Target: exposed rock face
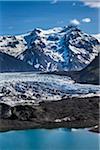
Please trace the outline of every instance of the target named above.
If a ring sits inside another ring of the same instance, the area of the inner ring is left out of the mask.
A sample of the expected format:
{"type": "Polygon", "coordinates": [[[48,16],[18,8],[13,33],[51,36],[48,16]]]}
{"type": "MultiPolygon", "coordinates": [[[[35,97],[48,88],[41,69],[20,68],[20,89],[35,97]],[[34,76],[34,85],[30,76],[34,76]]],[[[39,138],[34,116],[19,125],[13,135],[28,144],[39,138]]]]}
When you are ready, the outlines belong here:
{"type": "Polygon", "coordinates": [[[7,119],[5,118],[10,118],[12,114],[11,109],[11,107],[9,105],[2,103],[0,105],[0,118],[7,119]]]}

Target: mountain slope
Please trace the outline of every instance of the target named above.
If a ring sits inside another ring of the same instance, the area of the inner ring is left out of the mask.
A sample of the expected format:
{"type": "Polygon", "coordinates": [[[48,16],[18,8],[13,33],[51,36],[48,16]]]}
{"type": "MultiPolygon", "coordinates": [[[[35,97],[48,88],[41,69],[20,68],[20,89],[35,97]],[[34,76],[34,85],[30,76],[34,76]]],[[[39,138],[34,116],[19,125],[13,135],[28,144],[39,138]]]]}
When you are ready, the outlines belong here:
{"type": "Polygon", "coordinates": [[[34,68],[26,63],[25,63],[22,61],[15,58],[14,57],[7,54],[3,53],[0,52],[0,72],[18,72],[29,71],[33,71],[34,69],[34,68]]]}
{"type": "Polygon", "coordinates": [[[82,70],[80,71],[59,71],[49,72],[46,74],[53,74],[60,75],[69,76],[74,80],[79,83],[94,84],[99,84],[100,82],[100,76],[99,78],[100,68],[99,64],[100,56],[100,52],[97,57],[96,55],[96,58],[86,67],[82,70]]]}
{"type": "Polygon", "coordinates": [[[91,35],[94,37],[100,42],[100,34],[94,34],[96,35],[91,35]]]}
{"type": "MultiPolygon", "coordinates": [[[[81,71],[79,71],[79,82],[86,83],[90,83],[93,84],[91,83],[99,84],[100,78],[99,80],[100,76],[99,78],[100,68],[99,64],[100,56],[100,52],[99,55],[85,68],[81,71]]],[[[77,80],[78,82],[78,79],[77,80]]]]}
{"type": "Polygon", "coordinates": [[[55,28],[47,30],[37,29],[39,28],[34,29],[33,31],[23,35],[15,36],[6,36],[0,37],[0,51],[6,53],[31,65],[37,70],[44,71],[59,71],[76,70],[80,70],[84,68],[97,56],[100,46],[100,44],[98,40],[94,37],[87,34],[83,32],[75,26],[71,25],[63,28],[55,28]]]}

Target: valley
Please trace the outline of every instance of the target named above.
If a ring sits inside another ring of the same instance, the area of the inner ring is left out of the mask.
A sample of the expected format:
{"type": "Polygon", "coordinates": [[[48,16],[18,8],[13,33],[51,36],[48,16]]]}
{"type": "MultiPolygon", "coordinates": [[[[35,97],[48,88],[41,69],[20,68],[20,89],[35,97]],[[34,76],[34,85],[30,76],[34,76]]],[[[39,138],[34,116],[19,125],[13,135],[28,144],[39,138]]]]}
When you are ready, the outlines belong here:
{"type": "Polygon", "coordinates": [[[100,87],[99,85],[85,84],[80,84],[76,83],[69,77],[65,76],[41,74],[37,73],[31,73],[28,72],[24,73],[6,73],[0,74],[0,119],[1,117],[0,124],[0,131],[12,130],[17,129],[42,128],[55,128],[59,127],[76,128],[85,128],[89,127],[98,126],[99,120],[99,105],[100,87]]]}

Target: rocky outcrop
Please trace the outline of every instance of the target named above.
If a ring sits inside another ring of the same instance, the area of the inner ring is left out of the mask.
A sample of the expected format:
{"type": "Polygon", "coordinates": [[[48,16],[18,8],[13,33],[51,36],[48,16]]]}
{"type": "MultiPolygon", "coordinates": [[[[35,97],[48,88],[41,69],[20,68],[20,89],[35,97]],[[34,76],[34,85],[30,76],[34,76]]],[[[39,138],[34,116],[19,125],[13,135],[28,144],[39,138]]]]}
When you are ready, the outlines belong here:
{"type": "Polygon", "coordinates": [[[11,110],[11,106],[7,105],[8,104],[1,103],[0,106],[0,116],[1,120],[3,117],[3,119],[10,118],[12,114],[11,110]]]}
{"type": "Polygon", "coordinates": [[[97,124],[97,126],[92,127],[89,131],[95,132],[96,133],[100,133],[100,128],[97,124]]]}

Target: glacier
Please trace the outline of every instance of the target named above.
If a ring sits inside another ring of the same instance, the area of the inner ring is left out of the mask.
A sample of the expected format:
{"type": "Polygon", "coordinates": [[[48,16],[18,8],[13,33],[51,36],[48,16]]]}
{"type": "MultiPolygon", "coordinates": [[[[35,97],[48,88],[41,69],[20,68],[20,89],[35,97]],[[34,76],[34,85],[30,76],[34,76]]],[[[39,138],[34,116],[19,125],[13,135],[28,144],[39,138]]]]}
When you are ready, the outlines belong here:
{"type": "Polygon", "coordinates": [[[32,73],[26,72],[28,73],[4,73],[3,76],[1,72],[0,77],[0,101],[1,103],[5,103],[9,105],[13,106],[21,104],[26,104],[30,105],[32,104],[37,105],[42,101],[56,101],[72,97],[76,97],[80,98],[100,96],[100,85],[84,84],[80,84],[76,83],[69,77],[65,76],[41,74],[37,73],[32,73]]]}

